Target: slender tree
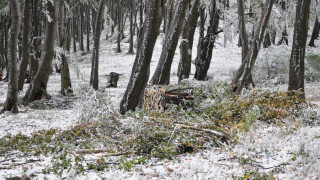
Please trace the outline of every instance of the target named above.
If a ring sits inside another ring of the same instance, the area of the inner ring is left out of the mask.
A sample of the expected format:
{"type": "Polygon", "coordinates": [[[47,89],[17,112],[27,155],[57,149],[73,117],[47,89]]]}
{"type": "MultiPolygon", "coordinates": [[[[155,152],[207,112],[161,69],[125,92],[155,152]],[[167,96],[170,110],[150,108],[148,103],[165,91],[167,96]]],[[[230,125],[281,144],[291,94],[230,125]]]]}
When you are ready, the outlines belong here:
{"type": "Polygon", "coordinates": [[[158,36],[161,22],[162,18],[162,1],[158,0],[146,0],[146,15],[145,20],[142,26],[140,31],[137,50],[135,62],[132,71],[130,79],[126,91],[122,100],[120,104],[120,112],[123,114],[130,110],[135,110],[141,100],[146,86],[149,78],[150,70],[150,65],[154,47],[158,36]]]}
{"type": "Polygon", "coordinates": [[[186,19],[185,22],[184,27],[182,31],[182,40],[180,43],[180,52],[181,56],[178,68],[178,80],[180,81],[184,79],[188,79],[190,74],[191,69],[192,53],[194,38],[195,30],[197,26],[197,21],[199,17],[199,10],[198,12],[199,4],[199,0],[194,0],[192,4],[186,19]]]}
{"type": "Polygon", "coordinates": [[[319,32],[320,28],[320,24],[318,18],[319,17],[316,17],[313,30],[311,38],[309,43],[308,46],[315,47],[315,39],[317,39],[317,35],[319,32]]]}
{"type": "Polygon", "coordinates": [[[212,53],[214,45],[218,31],[219,24],[219,20],[220,12],[218,8],[215,0],[211,1],[210,10],[210,15],[209,26],[207,29],[207,34],[199,39],[198,50],[197,57],[195,61],[196,69],[195,75],[195,79],[200,80],[205,80],[207,75],[207,72],[209,68],[211,61],[212,57],[212,53]]]}
{"type": "Polygon", "coordinates": [[[17,59],[17,51],[18,39],[20,27],[20,6],[18,0],[9,0],[9,5],[11,13],[12,26],[11,33],[10,55],[8,66],[9,73],[9,77],[8,90],[7,97],[2,112],[7,111],[11,111],[14,113],[18,113],[18,80],[17,59]]]}
{"type": "Polygon", "coordinates": [[[92,53],[92,65],[90,81],[90,84],[96,91],[99,87],[99,75],[98,71],[99,65],[99,56],[100,40],[102,24],[105,7],[106,0],[100,0],[99,8],[98,13],[97,21],[95,27],[96,25],[94,36],[94,45],[92,53]]]}
{"type": "Polygon", "coordinates": [[[52,61],[54,56],[54,45],[57,26],[56,8],[58,4],[58,1],[47,1],[47,8],[50,18],[47,22],[46,29],[44,46],[42,47],[44,48],[42,52],[41,60],[38,71],[36,75],[33,80],[29,86],[28,90],[27,90],[23,100],[25,104],[27,104],[35,100],[39,100],[40,99],[45,95],[47,95],[47,91],[46,91],[49,78],[49,76],[51,72],[52,61]]]}
{"type": "MultiPolygon", "coordinates": [[[[307,41],[308,31],[308,23],[309,19],[310,9],[311,0],[298,0],[296,10],[296,18],[294,27],[294,31],[292,51],[290,60],[289,77],[289,85],[288,90],[291,91],[299,91],[303,93],[304,93],[304,67],[305,50],[307,41]]],[[[304,94],[302,95],[304,98],[304,94]]]]}
{"type": "Polygon", "coordinates": [[[68,58],[65,54],[65,52],[67,49],[67,41],[65,25],[65,19],[66,21],[65,14],[65,3],[69,3],[68,2],[63,0],[59,0],[59,36],[61,52],[60,56],[61,62],[61,87],[61,94],[66,96],[67,95],[72,95],[73,92],[72,87],[70,76],[69,67],[69,62],[68,58]]]}
{"type": "MultiPolygon", "coordinates": [[[[168,4],[168,6],[172,6],[174,5],[174,10],[172,16],[172,21],[168,20],[168,24],[166,29],[165,40],[162,48],[162,52],[156,69],[154,74],[150,82],[152,84],[157,84],[162,85],[171,83],[170,82],[170,75],[171,67],[176,49],[182,28],[183,22],[186,14],[186,10],[190,2],[190,0],[179,0],[174,3],[168,4]]],[[[173,8],[169,7],[169,11],[173,8]]],[[[166,17],[170,17],[170,14],[169,16],[166,17]]]]}
{"type": "Polygon", "coordinates": [[[249,50],[244,61],[240,67],[236,75],[231,84],[231,88],[232,87],[234,92],[238,94],[240,94],[245,85],[247,84],[253,67],[256,61],[261,45],[268,23],[271,13],[272,8],[274,3],[274,0],[267,0],[258,26],[254,34],[254,39],[253,39],[249,50]]]}
{"type": "Polygon", "coordinates": [[[19,74],[18,83],[18,89],[19,91],[23,90],[24,83],[26,78],[26,74],[27,68],[29,62],[30,50],[30,45],[29,47],[30,42],[30,38],[31,22],[31,0],[25,0],[24,17],[23,23],[24,21],[23,28],[23,51],[22,60],[20,64],[19,74]]]}

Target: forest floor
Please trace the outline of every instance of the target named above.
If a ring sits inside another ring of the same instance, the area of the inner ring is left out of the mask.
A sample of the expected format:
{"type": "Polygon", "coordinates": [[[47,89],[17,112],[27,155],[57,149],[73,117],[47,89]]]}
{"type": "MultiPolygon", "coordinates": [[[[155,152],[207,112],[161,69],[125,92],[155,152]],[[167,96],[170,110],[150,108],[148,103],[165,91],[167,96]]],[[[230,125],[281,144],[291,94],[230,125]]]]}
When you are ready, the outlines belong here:
{"type": "MultiPolygon", "coordinates": [[[[113,135],[126,135],[126,125],[137,125],[141,119],[147,119],[144,113],[133,113],[123,116],[118,113],[119,104],[129,79],[135,56],[127,54],[128,43],[122,43],[122,53],[116,53],[116,39],[111,38],[107,41],[102,39],[100,54],[100,89],[96,92],[89,88],[89,78],[91,68],[90,53],[84,55],[80,52],[70,54],[70,69],[73,88],[75,96],[65,97],[59,94],[60,86],[60,74],[54,73],[49,77],[48,92],[52,98],[35,102],[28,106],[19,105],[19,114],[3,113],[0,117],[0,179],[16,176],[28,176],[37,179],[200,179],[246,179],[250,178],[265,179],[320,179],[320,118],[320,106],[319,82],[311,82],[306,84],[306,94],[308,105],[302,110],[303,116],[289,116],[271,123],[255,120],[247,131],[236,129],[237,133],[231,143],[223,143],[218,146],[211,146],[188,153],[170,155],[169,150],[164,159],[155,156],[156,151],[152,151],[154,156],[131,156],[135,152],[127,152],[114,156],[121,152],[121,148],[99,153],[85,153],[80,156],[76,155],[78,149],[93,149],[88,142],[87,146],[81,141],[91,141],[86,135],[93,136],[95,132],[94,128],[98,129],[100,141],[93,146],[97,149],[103,149],[113,146],[108,139],[117,139],[113,135]],[[111,72],[116,72],[121,74],[117,88],[107,88],[107,75],[111,72]],[[60,144],[70,144],[61,149],[51,140],[58,137],[57,132],[64,135],[60,144]],[[115,128],[103,131],[100,127],[96,127],[94,122],[99,122],[108,127],[115,128]],[[77,148],[74,142],[83,143],[85,148],[77,148]]],[[[222,37],[220,37],[213,53],[213,57],[209,73],[210,80],[200,83],[193,80],[186,81],[187,84],[202,86],[211,86],[230,82],[234,73],[240,65],[241,49],[236,46],[236,40],[224,47],[222,37]]],[[[264,81],[257,78],[257,90],[269,89],[280,92],[286,90],[287,85],[269,80],[264,81]]],[[[269,48],[277,50],[261,50],[258,62],[271,58],[283,53],[291,47],[281,46],[269,48]]],[[[151,65],[151,76],[154,71],[161,52],[162,42],[161,35],[156,44],[151,65]]],[[[171,72],[171,83],[177,83],[177,68],[179,60],[179,54],[177,50],[171,72]]],[[[0,102],[4,102],[6,97],[7,83],[0,81],[0,102]]],[[[255,71],[257,77],[267,68],[261,63],[255,71]]],[[[317,41],[317,48],[308,48],[307,53],[320,52],[320,41],[317,41]]],[[[123,141],[115,141],[118,146],[126,146],[129,140],[123,141]]],[[[19,94],[21,99],[28,85],[26,85],[24,91],[19,94]]],[[[194,58],[196,54],[196,44],[193,52],[194,58]]],[[[130,148],[134,148],[137,144],[130,144],[130,148]]],[[[168,134],[174,135],[176,129],[168,134]]],[[[193,64],[192,73],[195,68],[193,64]]]]}

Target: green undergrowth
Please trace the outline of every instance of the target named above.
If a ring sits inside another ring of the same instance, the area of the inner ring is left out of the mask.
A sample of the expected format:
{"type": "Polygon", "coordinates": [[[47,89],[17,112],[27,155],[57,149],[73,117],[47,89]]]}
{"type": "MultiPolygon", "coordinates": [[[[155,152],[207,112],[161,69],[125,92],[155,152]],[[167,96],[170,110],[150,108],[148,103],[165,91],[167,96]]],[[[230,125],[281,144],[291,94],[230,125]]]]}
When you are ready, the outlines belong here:
{"type": "MultiPolygon", "coordinates": [[[[275,92],[258,90],[248,91],[242,95],[238,96],[229,91],[229,87],[225,84],[219,84],[206,88],[197,88],[195,95],[195,106],[186,110],[182,105],[177,105],[165,111],[144,111],[130,112],[123,116],[113,113],[108,113],[101,110],[109,103],[101,101],[97,102],[95,98],[91,98],[93,106],[99,109],[95,122],[82,121],[82,123],[64,131],[55,129],[39,131],[28,136],[20,134],[16,135],[8,135],[0,139],[0,155],[10,160],[13,156],[18,157],[39,159],[43,156],[50,158],[52,165],[42,169],[43,173],[52,173],[61,175],[66,171],[75,170],[78,174],[90,170],[105,171],[111,168],[122,169],[129,171],[134,170],[151,160],[152,157],[162,159],[175,159],[178,154],[189,153],[230,143],[236,143],[237,133],[249,131],[253,123],[258,120],[270,123],[276,123],[288,117],[304,116],[300,113],[302,107],[307,106],[302,100],[300,94],[290,95],[285,92],[275,92]],[[98,149],[103,149],[104,153],[95,155],[93,159],[87,156],[98,149]],[[209,132],[215,131],[226,135],[222,138],[209,132]],[[86,153],[78,154],[77,150],[90,150],[86,153]]],[[[88,114],[85,110],[81,118],[85,119],[88,114]]],[[[11,162],[11,166],[18,165],[11,162]]],[[[89,100],[86,106],[90,106],[89,100]]],[[[90,113],[90,118],[94,114],[90,113]]]]}

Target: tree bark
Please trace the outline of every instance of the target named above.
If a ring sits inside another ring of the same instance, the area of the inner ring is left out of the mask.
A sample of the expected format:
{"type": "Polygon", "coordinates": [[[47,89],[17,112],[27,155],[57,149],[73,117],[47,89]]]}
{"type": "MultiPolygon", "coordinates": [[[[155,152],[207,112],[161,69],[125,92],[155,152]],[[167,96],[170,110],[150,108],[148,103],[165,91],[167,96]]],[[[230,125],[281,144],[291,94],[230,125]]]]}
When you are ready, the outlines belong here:
{"type": "Polygon", "coordinates": [[[100,0],[98,15],[96,23],[96,30],[94,36],[94,45],[92,53],[92,67],[91,72],[90,85],[96,90],[98,90],[99,86],[99,72],[98,74],[99,66],[99,52],[100,44],[101,28],[103,17],[105,6],[105,0],[100,0]]]}
{"type": "Polygon", "coordinates": [[[186,12],[187,7],[190,2],[190,0],[180,0],[178,1],[177,1],[175,6],[173,18],[172,20],[167,22],[168,24],[168,28],[166,28],[165,42],[164,43],[162,49],[162,51],[157,67],[150,83],[153,84],[157,84],[162,85],[171,83],[170,82],[170,72],[172,63],[178,42],[180,34],[182,30],[182,24],[184,20],[186,12]]]}
{"type": "Polygon", "coordinates": [[[134,54],[133,45],[133,39],[134,35],[133,24],[134,8],[134,0],[131,0],[130,7],[130,31],[129,29],[130,33],[130,38],[128,54],[134,54]]]}
{"type": "Polygon", "coordinates": [[[52,62],[54,55],[54,45],[57,26],[57,19],[56,14],[57,0],[56,2],[55,0],[53,5],[51,1],[47,1],[47,8],[50,18],[51,16],[51,21],[48,21],[47,24],[45,37],[44,48],[42,54],[38,72],[37,73],[30,85],[25,95],[23,100],[25,104],[27,104],[33,101],[41,99],[43,96],[47,94],[46,89],[47,89],[47,85],[51,71],[52,62]]]}
{"type": "Polygon", "coordinates": [[[202,80],[202,81],[206,80],[207,74],[208,69],[209,69],[212,57],[212,53],[219,25],[219,18],[220,12],[217,7],[216,2],[217,1],[213,1],[211,4],[210,18],[209,27],[208,27],[206,36],[205,36],[199,40],[198,49],[198,53],[197,58],[195,62],[196,68],[196,70],[194,78],[197,80],[202,80]]]}
{"type": "Polygon", "coordinates": [[[72,87],[71,79],[70,77],[68,57],[65,54],[66,49],[67,51],[67,40],[65,26],[65,1],[63,0],[58,0],[59,2],[59,29],[60,47],[62,50],[60,55],[61,63],[61,94],[65,96],[68,95],[72,95],[73,92],[72,87]]]}
{"type": "MultiPolygon", "coordinates": [[[[297,5],[296,13],[296,17],[294,29],[293,43],[291,56],[290,60],[289,77],[289,85],[288,90],[291,91],[299,91],[303,93],[304,93],[304,62],[306,45],[307,41],[308,31],[308,23],[310,11],[310,8],[311,0],[298,0],[297,5]]],[[[304,98],[304,94],[302,94],[303,99],[304,98]]]]}
{"type": "Polygon", "coordinates": [[[250,77],[252,69],[256,61],[261,45],[264,35],[271,13],[272,8],[274,3],[274,0],[268,0],[265,4],[264,10],[261,17],[258,27],[255,32],[255,36],[249,51],[246,56],[245,60],[242,64],[237,73],[231,84],[231,88],[232,87],[234,92],[238,94],[239,94],[243,91],[242,90],[247,83],[250,77]]]}
{"type": "Polygon", "coordinates": [[[131,109],[133,112],[141,100],[146,86],[149,78],[150,69],[150,65],[154,47],[158,36],[162,18],[162,2],[158,0],[146,0],[146,15],[145,20],[141,28],[139,36],[137,52],[135,61],[127,88],[123,98],[120,104],[120,110],[121,114],[124,114],[131,109]]]}
{"type": "Polygon", "coordinates": [[[11,33],[10,55],[9,64],[8,62],[9,78],[8,89],[7,98],[4,104],[4,106],[2,112],[7,111],[11,111],[14,113],[18,113],[18,80],[17,59],[17,51],[18,39],[20,28],[20,6],[18,0],[9,0],[9,5],[11,13],[12,26],[11,33]]]}
{"type": "Polygon", "coordinates": [[[314,25],[314,26],[311,38],[309,43],[308,46],[313,47],[315,47],[315,39],[317,39],[317,33],[319,33],[320,25],[318,18],[316,18],[314,25]]]}
{"type": "Polygon", "coordinates": [[[25,0],[24,18],[23,33],[23,56],[22,60],[20,64],[19,74],[18,83],[18,89],[19,91],[23,90],[24,83],[26,78],[26,74],[28,63],[29,63],[30,49],[29,42],[30,44],[29,38],[30,40],[31,19],[31,0],[25,0]]]}
{"type": "Polygon", "coordinates": [[[188,79],[190,74],[191,69],[192,53],[193,45],[195,30],[197,26],[197,21],[199,17],[199,10],[198,12],[199,4],[199,0],[194,0],[187,17],[185,23],[182,33],[182,39],[180,43],[180,52],[181,56],[178,68],[178,78],[179,82],[184,79],[188,79]]]}

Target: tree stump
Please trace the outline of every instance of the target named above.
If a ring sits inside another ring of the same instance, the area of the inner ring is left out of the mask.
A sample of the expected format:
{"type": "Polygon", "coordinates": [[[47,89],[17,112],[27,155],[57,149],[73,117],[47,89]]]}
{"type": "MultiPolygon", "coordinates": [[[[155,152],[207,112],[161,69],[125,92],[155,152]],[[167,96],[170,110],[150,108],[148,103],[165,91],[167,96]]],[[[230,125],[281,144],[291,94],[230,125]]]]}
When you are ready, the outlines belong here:
{"type": "Polygon", "coordinates": [[[108,84],[110,84],[106,87],[110,88],[108,87],[112,87],[116,88],[117,86],[117,85],[119,78],[120,74],[113,72],[111,72],[109,76],[108,84]]]}

